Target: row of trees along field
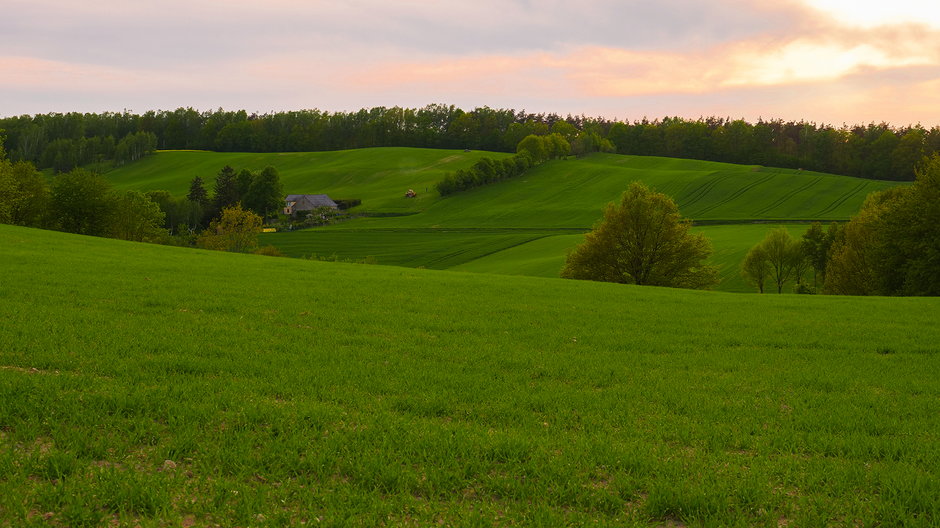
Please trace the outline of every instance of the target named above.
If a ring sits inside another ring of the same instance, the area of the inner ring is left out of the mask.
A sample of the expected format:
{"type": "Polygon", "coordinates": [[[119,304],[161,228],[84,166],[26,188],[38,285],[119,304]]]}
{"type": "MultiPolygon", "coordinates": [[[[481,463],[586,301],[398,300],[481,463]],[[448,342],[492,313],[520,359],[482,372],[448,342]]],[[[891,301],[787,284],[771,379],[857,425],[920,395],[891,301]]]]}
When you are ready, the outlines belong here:
{"type": "Polygon", "coordinates": [[[755,123],[715,117],[692,120],[675,117],[654,120],[622,121],[582,116],[567,116],[483,107],[467,111],[448,105],[433,104],[422,108],[380,107],[349,112],[310,110],[257,114],[241,111],[198,111],[192,108],[136,113],[56,113],[0,118],[0,127],[7,135],[5,146],[12,159],[62,171],[100,160],[130,161],[142,151],[157,149],[199,149],[232,152],[315,151],[390,146],[445,148],[514,152],[520,141],[530,135],[545,136],[556,132],[571,144],[574,155],[604,150],[605,140],[617,153],[662,156],[807,169],[866,178],[893,180],[913,180],[915,164],[926,155],[940,151],[940,127],[905,126],[898,128],[883,124],[833,126],[801,121],[759,120],[755,123]]]}
{"type": "Polygon", "coordinates": [[[819,223],[813,223],[800,239],[792,237],[785,228],[772,229],[764,239],[748,252],[742,264],[742,275],[763,294],[767,281],[780,293],[790,283],[794,283],[796,292],[803,293],[821,292],[832,294],[863,295],[940,295],[940,174],[940,155],[934,155],[918,168],[914,184],[907,187],[896,187],[869,195],[860,212],[846,224],[833,223],[825,231],[819,223]],[[812,285],[806,280],[810,269],[812,273],[812,285]]]}
{"type": "MultiPolygon", "coordinates": [[[[573,145],[560,134],[552,133],[544,136],[530,135],[522,139],[517,146],[517,155],[499,160],[483,158],[467,169],[460,169],[447,175],[434,186],[442,197],[523,174],[530,168],[550,160],[568,157],[573,152],[573,145]]],[[[591,152],[603,151],[612,152],[614,148],[607,142],[590,133],[582,133],[583,142],[576,142],[575,147],[583,152],[587,149],[591,152]]]]}

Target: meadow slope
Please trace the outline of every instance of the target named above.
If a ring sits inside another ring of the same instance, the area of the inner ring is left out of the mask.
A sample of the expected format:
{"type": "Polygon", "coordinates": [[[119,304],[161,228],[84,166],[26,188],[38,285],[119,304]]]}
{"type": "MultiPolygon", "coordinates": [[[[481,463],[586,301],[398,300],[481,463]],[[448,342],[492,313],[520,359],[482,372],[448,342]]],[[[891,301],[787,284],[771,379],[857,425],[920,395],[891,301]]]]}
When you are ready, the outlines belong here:
{"type": "Polygon", "coordinates": [[[209,183],[222,164],[256,169],[269,164],[278,167],[287,193],[326,193],[338,198],[359,198],[364,202],[355,211],[403,216],[361,218],[330,227],[264,235],[261,239],[291,256],[312,256],[359,260],[370,257],[382,264],[495,273],[557,276],[566,253],[598,219],[605,204],[617,199],[630,182],[639,180],[674,197],[684,215],[704,224],[731,224],[702,228],[714,240],[715,262],[721,269],[723,291],[751,291],[739,277],[738,268],[742,255],[774,225],[806,220],[845,220],[855,213],[868,193],[898,184],[811,172],[667,158],[602,154],[549,162],[514,179],[441,198],[432,187],[448,171],[468,166],[482,156],[501,157],[506,154],[401,148],[385,148],[333,152],[268,154],[231,154],[199,152],[161,152],[146,160],[107,174],[117,186],[142,190],[161,188],[182,194],[193,175],[200,175],[209,183]],[[402,196],[409,187],[418,190],[417,200],[402,196]],[[766,221],[763,227],[740,225],[766,221]]]}
{"type": "Polygon", "coordinates": [[[572,281],[318,262],[165,247],[0,226],[0,462],[0,526],[95,526],[100,524],[265,526],[307,523],[328,526],[449,525],[788,526],[854,525],[935,526],[940,522],[940,407],[939,299],[737,295],[572,281]]]}
{"type": "MultiPolygon", "coordinates": [[[[564,264],[567,251],[582,242],[584,237],[580,234],[559,235],[555,234],[541,237],[454,265],[441,268],[457,271],[545,277],[557,277],[564,264]]],[[[709,262],[718,267],[720,282],[715,289],[727,292],[755,292],[755,287],[745,281],[740,272],[740,265],[750,247],[765,237],[769,229],[784,227],[797,239],[808,229],[805,224],[761,224],[710,225],[693,227],[693,232],[704,234],[711,242],[713,249],[709,262]]],[[[813,277],[809,274],[807,279],[812,285],[813,277]]],[[[353,238],[359,234],[350,234],[353,238]]],[[[344,239],[347,244],[350,239],[344,239]]],[[[365,258],[367,254],[358,257],[365,258]]]]}
{"type": "Polygon", "coordinates": [[[222,167],[228,164],[236,169],[260,170],[269,165],[277,168],[287,194],[314,194],[327,193],[336,198],[358,198],[368,205],[369,210],[388,212],[420,211],[433,197],[427,191],[448,172],[468,167],[482,157],[500,159],[510,154],[474,151],[402,148],[371,148],[370,149],[318,152],[258,153],[224,153],[201,151],[159,151],[154,155],[109,172],[105,175],[117,188],[139,190],[166,190],[178,196],[186,195],[193,177],[200,176],[211,193],[212,183],[222,167]],[[418,199],[404,200],[403,195],[410,187],[420,192],[418,199]]]}

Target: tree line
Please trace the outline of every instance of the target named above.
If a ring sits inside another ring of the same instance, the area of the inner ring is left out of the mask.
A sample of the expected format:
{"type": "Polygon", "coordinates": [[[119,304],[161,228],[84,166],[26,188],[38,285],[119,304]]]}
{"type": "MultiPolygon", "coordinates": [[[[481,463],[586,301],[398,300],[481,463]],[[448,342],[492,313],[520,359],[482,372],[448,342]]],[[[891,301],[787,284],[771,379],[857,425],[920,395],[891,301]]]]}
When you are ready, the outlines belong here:
{"type": "Polygon", "coordinates": [[[165,215],[158,205],[147,194],[135,191],[113,189],[108,181],[99,175],[81,168],[57,175],[50,184],[29,162],[13,162],[0,158],[0,223],[57,230],[78,234],[147,242],[165,242],[169,233],[163,228],[165,215]]]}
{"type": "Polygon", "coordinates": [[[490,158],[483,158],[467,169],[460,169],[447,175],[434,186],[441,196],[445,196],[521,175],[530,168],[541,164],[548,160],[565,158],[572,152],[571,144],[558,133],[553,133],[546,136],[529,135],[519,142],[516,149],[517,154],[511,157],[500,160],[494,160],[490,158]]]}
{"type": "Polygon", "coordinates": [[[936,154],[925,160],[916,170],[915,182],[911,186],[897,187],[869,195],[859,213],[846,224],[832,223],[825,231],[820,223],[813,223],[799,239],[792,237],[784,227],[770,231],[764,239],[750,250],[742,263],[742,275],[762,293],[768,280],[780,294],[786,285],[794,283],[795,292],[855,295],[940,295],[940,176],[940,156],[936,154]],[[813,281],[811,286],[806,276],[811,269],[813,281]]]}
{"type": "Polygon", "coordinates": [[[940,151],[940,127],[926,128],[918,126],[893,127],[885,123],[835,126],[803,121],[759,120],[755,123],[716,117],[691,120],[675,117],[652,120],[616,121],[610,119],[478,107],[467,112],[452,105],[434,104],[421,108],[379,107],[349,112],[310,110],[253,114],[243,111],[200,111],[190,108],[132,113],[54,113],[0,118],[0,127],[7,135],[4,145],[13,161],[29,161],[40,167],[64,171],[93,162],[107,160],[122,163],[153,149],[198,149],[228,152],[267,152],[316,151],[391,146],[463,149],[513,152],[526,136],[558,134],[570,143],[572,154],[609,151],[625,154],[661,156],[806,169],[866,178],[892,180],[914,180],[914,168],[923,157],[940,151]]]}
{"type": "MultiPolygon", "coordinates": [[[[29,161],[11,161],[0,145],[0,223],[55,230],[79,234],[135,241],[239,251],[254,251],[264,218],[276,216],[283,205],[283,191],[278,171],[270,165],[259,171],[241,170],[226,166],[217,174],[211,194],[199,176],[193,179],[186,197],[175,197],[165,190],[143,192],[116,189],[100,174],[81,168],[59,173],[49,180],[29,161]]],[[[268,248],[264,254],[278,254],[268,248]]]]}
{"type": "Polygon", "coordinates": [[[53,169],[57,172],[66,172],[75,168],[95,164],[100,165],[108,162],[113,165],[120,165],[138,160],[155,151],[157,140],[152,132],[131,132],[118,141],[112,135],[74,138],[60,138],[51,141],[42,148],[42,152],[38,159],[31,159],[20,153],[20,160],[33,162],[40,167],[53,169]]]}

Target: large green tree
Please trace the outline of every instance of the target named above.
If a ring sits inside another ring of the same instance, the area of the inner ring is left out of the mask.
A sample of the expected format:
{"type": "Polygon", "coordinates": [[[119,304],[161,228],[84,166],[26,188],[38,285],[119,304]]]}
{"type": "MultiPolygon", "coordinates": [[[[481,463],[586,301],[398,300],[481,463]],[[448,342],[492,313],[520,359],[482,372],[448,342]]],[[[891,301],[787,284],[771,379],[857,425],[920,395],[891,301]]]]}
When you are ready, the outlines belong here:
{"type": "Polygon", "coordinates": [[[770,268],[765,250],[760,243],[750,249],[742,263],[741,270],[742,276],[749,282],[758,288],[759,293],[764,293],[765,284],[770,275],[770,268]]]}
{"type": "Polygon", "coordinates": [[[254,174],[247,168],[243,168],[235,175],[235,187],[238,194],[243,200],[248,195],[251,184],[254,178],[254,174]]]}
{"type": "MultiPolygon", "coordinates": [[[[782,293],[784,285],[793,280],[799,285],[802,280],[802,276],[808,265],[808,260],[804,252],[800,241],[793,238],[786,229],[781,227],[769,231],[764,239],[751,249],[742,264],[742,271],[747,279],[755,283],[759,272],[762,278],[770,279],[777,289],[777,293],[782,293]]],[[[764,291],[762,285],[758,285],[760,292],[764,291]]]]}
{"type": "Polygon", "coordinates": [[[167,214],[167,220],[172,222],[168,227],[175,230],[180,224],[185,224],[189,230],[207,225],[213,214],[222,209],[215,210],[214,202],[210,199],[201,177],[197,176],[191,180],[185,202],[178,202],[175,208],[179,214],[171,214],[165,207],[164,210],[167,214]]]}
{"type": "Polygon", "coordinates": [[[124,191],[114,191],[112,217],[112,223],[109,236],[118,239],[142,242],[159,242],[169,234],[163,227],[165,215],[158,203],[139,191],[126,190],[124,191]]]}
{"type": "Polygon", "coordinates": [[[208,193],[204,186],[204,183],[201,177],[196,176],[191,180],[187,198],[190,201],[195,202],[204,208],[210,204],[208,193]]]}
{"type": "Polygon", "coordinates": [[[808,264],[813,270],[814,289],[818,289],[825,281],[825,272],[829,257],[830,248],[835,240],[840,228],[838,223],[831,223],[827,231],[823,231],[821,222],[814,222],[802,236],[800,243],[803,252],[807,259],[808,264]]]}
{"type": "Polygon", "coordinates": [[[272,166],[267,166],[261,171],[252,175],[251,182],[243,199],[243,203],[247,209],[251,210],[263,218],[275,215],[284,205],[284,194],[277,169],[272,166]]]}
{"type": "Polygon", "coordinates": [[[544,138],[533,134],[527,136],[520,141],[517,146],[517,153],[526,153],[531,159],[533,164],[539,164],[550,158],[550,147],[544,138]]]}
{"type": "Polygon", "coordinates": [[[227,165],[220,170],[215,180],[211,211],[211,216],[216,217],[223,209],[228,208],[241,203],[243,197],[239,192],[235,169],[227,165]]]}
{"type": "Polygon", "coordinates": [[[0,223],[39,227],[44,226],[49,202],[49,190],[46,181],[30,162],[11,162],[0,157],[0,223]]]}
{"type": "Polygon", "coordinates": [[[603,217],[586,236],[584,242],[569,254],[560,276],[567,278],[632,284],[690,288],[706,288],[718,283],[717,269],[705,263],[711,252],[710,242],[703,235],[690,233],[691,222],[682,218],[674,201],[666,195],[651,190],[641,183],[633,183],[623,195],[619,204],[609,203],[603,217]]]}
{"type": "Polygon", "coordinates": [[[932,155],[917,169],[915,183],[909,187],[898,187],[870,195],[859,213],[844,228],[841,237],[833,244],[827,269],[826,291],[830,293],[861,295],[940,295],[940,155],[932,155]]]}
{"type": "Polygon", "coordinates": [[[51,185],[51,221],[61,230],[74,233],[97,236],[108,236],[111,230],[114,211],[114,196],[109,183],[101,176],[82,169],[75,170],[57,175],[51,185]]]}

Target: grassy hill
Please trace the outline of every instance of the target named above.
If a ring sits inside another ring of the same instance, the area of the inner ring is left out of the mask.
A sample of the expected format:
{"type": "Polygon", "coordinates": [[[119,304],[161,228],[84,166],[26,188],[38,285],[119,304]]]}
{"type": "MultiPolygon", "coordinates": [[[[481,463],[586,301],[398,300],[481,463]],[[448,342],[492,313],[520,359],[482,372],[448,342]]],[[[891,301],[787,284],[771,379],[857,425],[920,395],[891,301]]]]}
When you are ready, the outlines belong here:
{"type": "Polygon", "coordinates": [[[143,160],[109,172],[106,177],[117,187],[138,190],[166,190],[177,195],[186,195],[192,178],[201,176],[210,192],[212,183],[221,168],[226,165],[239,169],[259,170],[270,164],[278,169],[285,191],[289,194],[312,194],[327,193],[336,198],[359,198],[373,211],[398,212],[419,210],[433,198],[428,190],[448,172],[468,167],[482,157],[499,159],[510,155],[492,152],[401,148],[372,148],[359,150],[295,153],[221,153],[201,151],[161,151],[143,160]],[[420,192],[418,199],[404,199],[403,195],[409,188],[420,192]]]}
{"type": "Polygon", "coordinates": [[[940,360],[940,300],[927,298],[865,298],[739,295],[546,279],[304,261],[137,244],[0,225],[0,521],[0,525],[96,526],[100,524],[181,525],[455,525],[782,526],[854,525],[935,526],[940,522],[940,381],[935,374],[940,360]]]}
{"type": "Polygon", "coordinates": [[[833,175],[676,159],[613,155],[595,155],[585,158],[550,162],[530,171],[522,177],[436,200],[422,214],[390,220],[371,220],[371,224],[401,227],[460,227],[589,228],[597,220],[604,205],[619,198],[630,182],[640,181],[675,198],[684,216],[700,221],[744,221],[831,220],[846,219],[856,212],[869,192],[887,188],[898,183],[859,179],[833,175]]]}
{"type": "MultiPolygon", "coordinates": [[[[286,193],[327,193],[335,197],[362,199],[361,211],[398,214],[405,216],[362,218],[330,227],[265,235],[262,242],[279,247],[285,254],[359,260],[371,257],[382,264],[520,275],[556,276],[567,251],[580,240],[580,235],[598,220],[605,204],[617,199],[630,182],[639,180],[674,197],[684,215],[704,224],[733,224],[701,227],[714,242],[714,262],[721,266],[723,282],[718,288],[727,291],[751,291],[739,277],[738,266],[748,248],[760,240],[772,224],[811,220],[846,220],[859,208],[867,193],[898,184],[811,172],[657,157],[599,155],[549,162],[515,179],[442,198],[433,191],[433,186],[446,172],[468,166],[483,156],[502,157],[506,154],[399,148],[385,148],[335,152],[268,154],[232,154],[197,152],[162,152],[146,160],[107,174],[117,186],[143,190],[159,188],[182,194],[193,176],[200,175],[209,183],[221,166],[257,168],[272,164],[280,170],[286,193]],[[408,187],[418,190],[418,199],[403,198],[408,187]],[[756,221],[772,223],[768,225],[737,225],[756,221]]],[[[794,235],[806,228],[793,227],[794,235]]]]}

